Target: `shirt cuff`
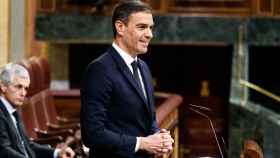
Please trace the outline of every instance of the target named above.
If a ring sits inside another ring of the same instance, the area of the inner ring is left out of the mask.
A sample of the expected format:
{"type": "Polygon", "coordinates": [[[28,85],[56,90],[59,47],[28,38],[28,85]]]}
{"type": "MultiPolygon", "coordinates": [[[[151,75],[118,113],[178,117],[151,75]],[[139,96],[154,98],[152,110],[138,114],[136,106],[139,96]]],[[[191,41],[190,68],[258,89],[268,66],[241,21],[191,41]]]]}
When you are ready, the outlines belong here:
{"type": "Polygon", "coordinates": [[[53,158],[60,158],[58,157],[61,150],[62,149],[57,149],[57,147],[54,151],[53,158]]]}
{"type": "Polygon", "coordinates": [[[136,137],[136,140],[135,151],[136,153],[139,149],[140,145],[140,138],[138,137],[136,137]]]}

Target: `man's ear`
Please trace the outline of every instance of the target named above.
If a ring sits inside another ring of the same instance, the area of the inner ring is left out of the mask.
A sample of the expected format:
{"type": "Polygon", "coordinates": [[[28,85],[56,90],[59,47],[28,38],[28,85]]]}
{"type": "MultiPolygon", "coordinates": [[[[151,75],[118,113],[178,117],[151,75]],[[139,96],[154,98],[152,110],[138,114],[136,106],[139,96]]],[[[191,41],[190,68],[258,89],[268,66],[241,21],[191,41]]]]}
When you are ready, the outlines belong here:
{"type": "Polygon", "coordinates": [[[122,36],[124,33],[126,25],[120,20],[116,20],[115,25],[116,30],[117,34],[122,36]]]}
{"type": "Polygon", "coordinates": [[[1,93],[5,93],[7,88],[7,86],[4,86],[0,81],[0,91],[1,93]]]}

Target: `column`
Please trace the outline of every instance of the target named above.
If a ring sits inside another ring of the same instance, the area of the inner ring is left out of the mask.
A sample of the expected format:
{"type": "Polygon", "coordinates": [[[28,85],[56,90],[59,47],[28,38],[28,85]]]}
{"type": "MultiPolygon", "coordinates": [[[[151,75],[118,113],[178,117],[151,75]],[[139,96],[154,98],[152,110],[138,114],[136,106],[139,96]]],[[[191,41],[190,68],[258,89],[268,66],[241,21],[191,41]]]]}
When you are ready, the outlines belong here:
{"type": "Polygon", "coordinates": [[[7,0],[0,0],[0,36],[0,68],[8,62],[9,46],[9,9],[10,11],[9,2],[11,1],[7,0]]]}

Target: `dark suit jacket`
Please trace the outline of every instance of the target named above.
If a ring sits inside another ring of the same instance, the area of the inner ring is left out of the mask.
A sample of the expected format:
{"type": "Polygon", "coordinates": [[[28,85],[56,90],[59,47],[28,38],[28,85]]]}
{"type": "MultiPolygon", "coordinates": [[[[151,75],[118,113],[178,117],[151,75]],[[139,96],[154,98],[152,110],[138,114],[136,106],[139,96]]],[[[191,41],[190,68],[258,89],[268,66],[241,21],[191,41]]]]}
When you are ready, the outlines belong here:
{"type": "Polygon", "coordinates": [[[153,97],[152,78],[148,67],[143,61],[139,59],[140,65],[140,71],[146,88],[147,98],[146,100],[145,98],[127,65],[118,53],[112,46],[104,54],[89,64],[86,70],[84,79],[82,83],[81,94],[81,121],[82,139],[85,145],[90,148],[90,157],[99,158],[116,158],[120,157],[139,158],[141,157],[146,158],[152,156],[142,152],[135,153],[136,136],[146,136],[154,133],[159,130],[156,122],[156,118],[153,97]]]}
{"type": "MultiPolygon", "coordinates": [[[[1,100],[0,101],[0,157],[3,158],[26,158],[24,154],[24,152],[21,145],[20,139],[18,135],[17,130],[8,112],[3,104],[1,100]]],[[[54,150],[42,145],[40,145],[29,140],[25,133],[24,132],[24,137],[23,139],[25,143],[26,145],[27,143],[27,151],[29,154],[31,158],[53,158],[53,154],[54,150]]]]}

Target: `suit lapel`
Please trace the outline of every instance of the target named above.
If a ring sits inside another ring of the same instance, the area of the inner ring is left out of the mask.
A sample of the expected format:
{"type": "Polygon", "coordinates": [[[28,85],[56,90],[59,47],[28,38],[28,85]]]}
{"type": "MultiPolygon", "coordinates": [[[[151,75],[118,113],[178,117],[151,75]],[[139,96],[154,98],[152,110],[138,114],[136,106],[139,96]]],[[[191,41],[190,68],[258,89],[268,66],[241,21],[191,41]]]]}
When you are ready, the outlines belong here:
{"type": "MultiPolygon", "coordinates": [[[[18,147],[18,151],[20,151],[24,156],[24,152],[22,148],[19,136],[18,132],[17,134],[18,131],[13,122],[12,117],[11,119],[10,115],[4,105],[0,99],[0,109],[5,116],[8,122],[8,125],[11,130],[11,132],[14,132],[11,134],[11,138],[12,137],[10,141],[13,142],[15,143],[13,144],[16,144],[17,149],[18,147]]],[[[26,138],[22,138],[24,139],[26,138]]],[[[25,141],[27,140],[23,140],[25,141]]]]}
{"type": "Polygon", "coordinates": [[[125,77],[128,81],[129,83],[133,88],[139,96],[141,99],[145,104],[149,111],[149,109],[147,99],[145,98],[143,93],[139,86],[138,87],[137,83],[133,77],[132,73],[131,72],[123,60],[113,47],[111,47],[109,51],[111,55],[112,55],[114,60],[116,61],[117,65],[121,70],[121,72],[125,77]]]}
{"type": "Polygon", "coordinates": [[[25,144],[26,151],[28,152],[29,157],[33,154],[32,151],[32,150],[29,145],[28,139],[30,139],[26,136],[28,135],[26,134],[24,125],[22,121],[21,114],[19,114],[19,121],[18,119],[19,123],[17,124],[21,127],[17,127],[20,129],[18,129],[21,133],[22,135],[21,136],[25,144]]]}
{"type": "Polygon", "coordinates": [[[139,59],[140,66],[139,67],[142,77],[144,83],[145,89],[147,95],[147,99],[150,106],[152,106],[153,92],[152,87],[154,86],[150,83],[152,82],[148,82],[151,80],[150,75],[148,71],[148,70],[145,69],[143,61],[139,59]]]}
{"type": "MultiPolygon", "coordinates": [[[[18,137],[17,132],[17,130],[15,126],[11,117],[10,116],[10,115],[2,102],[1,100],[0,102],[0,108],[1,110],[4,114],[8,122],[9,128],[11,128],[14,133],[14,135],[18,137]]],[[[18,139],[19,141],[19,138],[18,139]]]]}

